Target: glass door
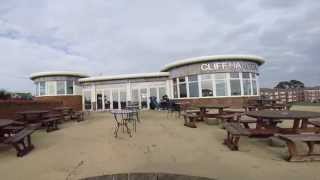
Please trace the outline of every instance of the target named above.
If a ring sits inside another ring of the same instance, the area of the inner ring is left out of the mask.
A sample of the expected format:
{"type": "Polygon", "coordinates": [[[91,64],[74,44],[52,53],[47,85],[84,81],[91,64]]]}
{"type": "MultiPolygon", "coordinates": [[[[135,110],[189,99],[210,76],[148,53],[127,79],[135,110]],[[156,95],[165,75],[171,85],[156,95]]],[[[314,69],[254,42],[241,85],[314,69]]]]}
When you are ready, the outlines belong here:
{"type": "Polygon", "coordinates": [[[132,105],[138,105],[140,108],[139,97],[139,89],[132,89],[132,94],[131,92],[132,99],[131,97],[132,103],[132,105]]]}
{"type": "Polygon", "coordinates": [[[110,90],[105,90],[104,93],[104,109],[107,110],[111,109],[111,103],[110,90]]]}
{"type": "Polygon", "coordinates": [[[141,108],[143,109],[147,109],[148,107],[148,99],[147,88],[141,88],[140,90],[140,94],[141,108]]]}
{"type": "Polygon", "coordinates": [[[119,109],[119,100],[118,89],[113,89],[112,92],[112,100],[113,104],[112,102],[113,108],[114,109],[119,109]]]}
{"type": "Polygon", "coordinates": [[[121,89],[120,92],[120,103],[121,109],[125,109],[126,107],[126,90],[125,89],[121,89]]]}
{"type": "Polygon", "coordinates": [[[97,93],[97,98],[96,96],[97,100],[97,110],[102,110],[103,108],[102,95],[102,93],[97,93]]]}

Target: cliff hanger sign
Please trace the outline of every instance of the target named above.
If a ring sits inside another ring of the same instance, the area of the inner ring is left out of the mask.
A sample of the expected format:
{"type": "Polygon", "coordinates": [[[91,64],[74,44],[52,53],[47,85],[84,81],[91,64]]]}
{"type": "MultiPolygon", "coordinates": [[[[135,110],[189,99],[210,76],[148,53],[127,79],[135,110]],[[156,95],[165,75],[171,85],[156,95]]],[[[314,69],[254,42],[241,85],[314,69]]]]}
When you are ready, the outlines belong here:
{"type": "Polygon", "coordinates": [[[253,62],[239,61],[231,61],[229,62],[217,62],[205,63],[200,65],[200,70],[203,72],[250,72],[257,73],[258,71],[258,66],[257,64],[253,62]]]}

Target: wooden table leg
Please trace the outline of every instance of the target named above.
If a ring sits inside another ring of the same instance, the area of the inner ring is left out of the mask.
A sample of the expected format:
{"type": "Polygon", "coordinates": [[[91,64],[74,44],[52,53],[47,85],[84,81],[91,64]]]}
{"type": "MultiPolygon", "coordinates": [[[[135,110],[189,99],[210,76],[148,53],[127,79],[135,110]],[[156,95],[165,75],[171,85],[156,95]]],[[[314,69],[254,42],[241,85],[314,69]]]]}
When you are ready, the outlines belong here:
{"type": "Polygon", "coordinates": [[[302,129],[307,128],[308,123],[308,119],[302,119],[301,127],[302,129]]]}
{"type": "Polygon", "coordinates": [[[294,119],[293,128],[294,132],[295,131],[299,128],[300,123],[300,119],[294,119]]]}

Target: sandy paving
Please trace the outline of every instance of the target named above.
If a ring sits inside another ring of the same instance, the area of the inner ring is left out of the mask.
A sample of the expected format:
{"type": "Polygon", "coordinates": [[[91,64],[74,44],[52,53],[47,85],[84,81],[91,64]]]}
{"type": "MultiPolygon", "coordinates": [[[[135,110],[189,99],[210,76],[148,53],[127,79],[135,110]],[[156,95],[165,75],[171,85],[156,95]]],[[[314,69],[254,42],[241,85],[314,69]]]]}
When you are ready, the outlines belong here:
{"type": "MultiPolygon", "coordinates": [[[[91,113],[87,121],[79,123],[70,122],[63,125],[61,130],[47,134],[43,131],[36,132],[33,136],[33,143],[37,148],[24,158],[16,158],[14,149],[0,148],[0,169],[1,179],[44,179],[48,180],[71,179],[106,174],[126,172],[165,172],[204,176],[220,179],[232,180],[239,179],[289,179],[293,180],[310,179],[319,179],[320,162],[294,163],[289,163],[283,160],[287,153],[287,148],[277,148],[269,146],[267,140],[242,138],[240,142],[240,152],[235,152],[230,150],[222,144],[226,132],[218,126],[209,126],[203,123],[198,123],[198,128],[193,129],[183,126],[183,120],[172,117],[167,118],[166,112],[144,111],[142,115],[142,122],[138,124],[138,130],[131,139],[127,134],[119,133],[119,138],[114,138],[113,133],[114,120],[109,113],[91,113]]],[[[312,111],[320,111],[318,106],[312,111]]],[[[300,106],[293,109],[302,109],[300,106]]]]}

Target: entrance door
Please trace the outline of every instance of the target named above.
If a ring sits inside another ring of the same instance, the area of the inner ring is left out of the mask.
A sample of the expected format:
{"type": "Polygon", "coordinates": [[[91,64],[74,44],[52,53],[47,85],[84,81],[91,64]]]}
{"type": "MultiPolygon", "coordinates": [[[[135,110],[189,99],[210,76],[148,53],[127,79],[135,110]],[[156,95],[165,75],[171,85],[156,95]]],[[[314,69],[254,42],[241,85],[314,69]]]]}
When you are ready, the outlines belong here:
{"type": "Polygon", "coordinates": [[[104,109],[108,110],[111,109],[111,101],[110,94],[110,90],[105,90],[104,93],[104,109]]]}
{"type": "Polygon", "coordinates": [[[113,106],[113,109],[119,109],[119,100],[118,89],[113,89],[112,92],[112,100],[113,104],[112,102],[113,106]]]}
{"type": "Polygon", "coordinates": [[[141,108],[143,109],[147,109],[148,107],[148,99],[147,88],[141,88],[140,91],[141,104],[141,108]]]}
{"type": "Polygon", "coordinates": [[[97,110],[102,110],[103,108],[102,95],[103,94],[99,93],[97,95],[97,110]]]}

